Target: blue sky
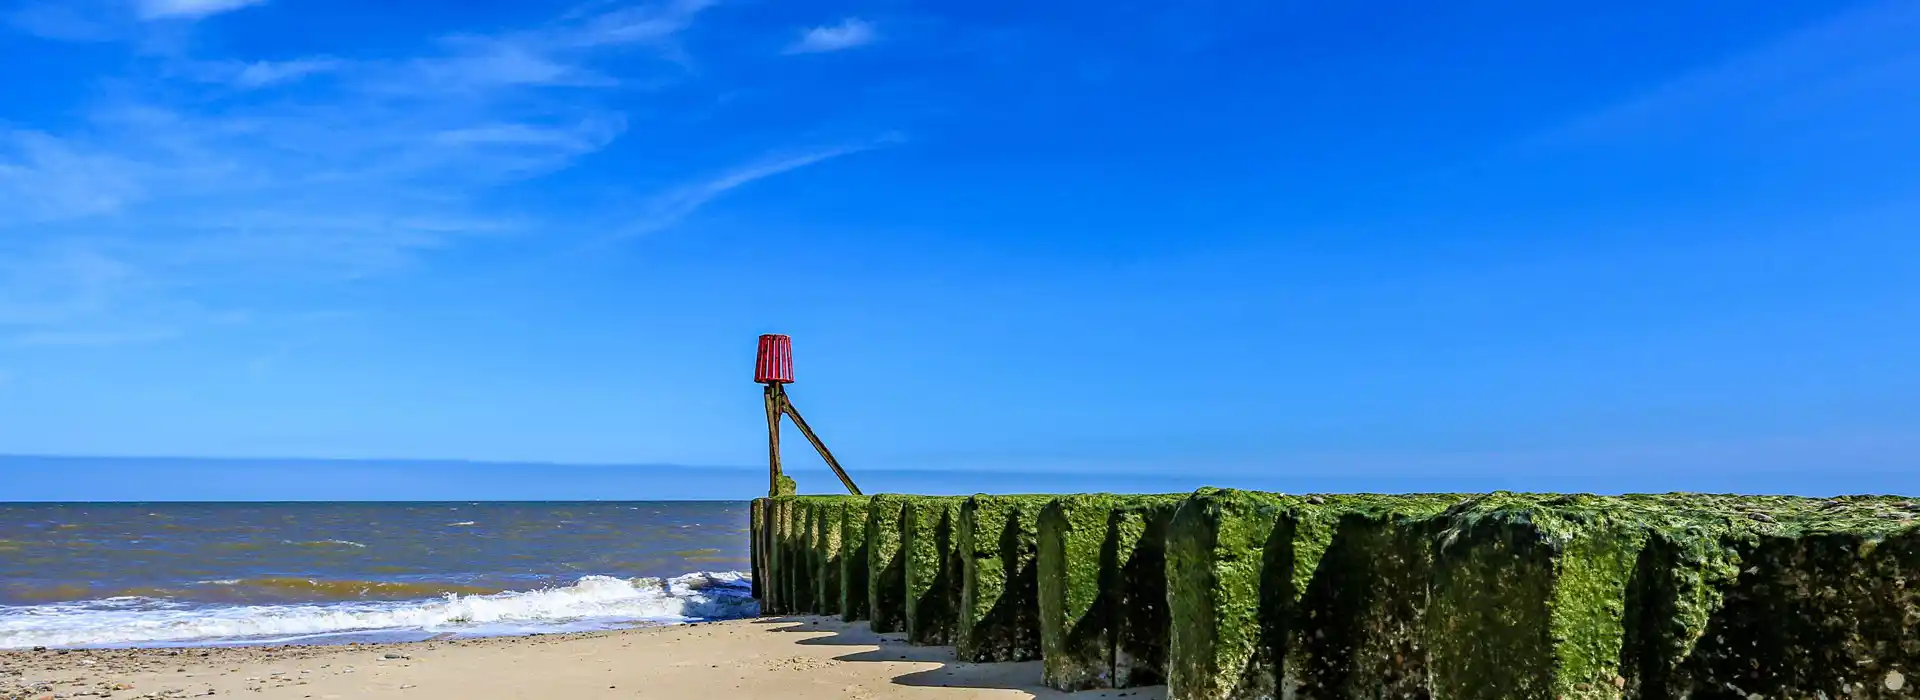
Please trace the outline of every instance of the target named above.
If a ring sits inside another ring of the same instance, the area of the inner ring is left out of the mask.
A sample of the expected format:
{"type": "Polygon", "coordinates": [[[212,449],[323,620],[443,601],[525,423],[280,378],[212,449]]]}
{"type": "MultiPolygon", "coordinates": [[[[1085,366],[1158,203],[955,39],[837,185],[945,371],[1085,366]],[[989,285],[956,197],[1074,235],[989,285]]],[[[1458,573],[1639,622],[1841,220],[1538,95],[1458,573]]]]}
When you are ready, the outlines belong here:
{"type": "MultiPolygon", "coordinates": [[[[1094,488],[1093,472],[1157,490],[1216,483],[1283,489],[1521,489],[1920,492],[1920,4],[1920,1],[1597,4],[1154,2],[955,3],[720,0],[388,3],[299,0],[0,0],[0,455],[362,459],[351,493],[318,488],[315,463],[0,460],[0,498],[507,497],[570,478],[607,498],[700,491],[700,469],[762,464],[764,421],[750,366],[757,333],[795,336],[798,402],[850,468],[901,490],[1094,488]],[[527,464],[683,465],[694,470],[527,464]]],[[[709,472],[712,496],[738,495],[724,470],[709,472]]],[[[805,471],[816,459],[791,439],[787,459],[805,471]]],[[[803,471],[811,491],[835,486],[819,472],[803,471]]]]}

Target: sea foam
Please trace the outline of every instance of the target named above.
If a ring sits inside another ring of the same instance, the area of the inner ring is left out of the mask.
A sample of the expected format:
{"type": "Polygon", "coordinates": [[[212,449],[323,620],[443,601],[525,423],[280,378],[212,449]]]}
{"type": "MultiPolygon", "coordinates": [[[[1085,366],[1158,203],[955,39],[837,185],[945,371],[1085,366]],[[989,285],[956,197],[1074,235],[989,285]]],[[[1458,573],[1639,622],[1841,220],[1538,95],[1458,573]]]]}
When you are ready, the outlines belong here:
{"type": "Polygon", "coordinates": [[[750,597],[750,579],[741,572],[707,572],[665,579],[586,576],[569,586],[485,595],[449,595],[438,599],[388,602],[351,602],[309,605],[221,606],[195,607],[168,600],[130,597],[32,606],[0,606],[0,648],[195,645],[237,643],[286,643],[359,633],[412,632],[474,636],[611,628],[636,623],[667,623],[757,615],[757,603],[750,597]]]}

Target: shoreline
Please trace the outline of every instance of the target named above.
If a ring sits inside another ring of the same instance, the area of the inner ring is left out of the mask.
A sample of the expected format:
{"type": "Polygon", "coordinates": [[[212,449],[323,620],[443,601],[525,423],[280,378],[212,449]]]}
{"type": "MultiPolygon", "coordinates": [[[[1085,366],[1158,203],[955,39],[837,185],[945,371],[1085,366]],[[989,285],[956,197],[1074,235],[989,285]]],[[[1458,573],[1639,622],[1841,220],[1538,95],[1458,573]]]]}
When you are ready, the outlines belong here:
{"type": "Polygon", "coordinates": [[[447,594],[433,597],[392,600],[344,600],[306,603],[206,604],[155,598],[113,598],[38,605],[0,605],[0,649],[208,648],[391,643],[437,640],[444,633],[461,639],[620,630],[631,627],[669,625],[732,619],[758,612],[747,573],[738,571],[697,571],[669,577],[622,578],[604,575],[583,575],[567,585],[484,594],[447,594]]]}
{"type": "Polygon", "coordinates": [[[1155,687],[1065,694],[1038,686],[1038,662],[977,664],[955,662],[952,648],[909,646],[899,634],[874,634],[865,622],[845,623],[830,617],[763,617],[602,631],[400,642],[219,647],[14,650],[0,651],[0,700],[65,700],[69,698],[117,698],[134,700],[235,695],[269,698],[337,698],[386,697],[437,700],[464,698],[598,698],[730,696],[805,700],[903,698],[1162,698],[1165,690],[1155,687]]]}

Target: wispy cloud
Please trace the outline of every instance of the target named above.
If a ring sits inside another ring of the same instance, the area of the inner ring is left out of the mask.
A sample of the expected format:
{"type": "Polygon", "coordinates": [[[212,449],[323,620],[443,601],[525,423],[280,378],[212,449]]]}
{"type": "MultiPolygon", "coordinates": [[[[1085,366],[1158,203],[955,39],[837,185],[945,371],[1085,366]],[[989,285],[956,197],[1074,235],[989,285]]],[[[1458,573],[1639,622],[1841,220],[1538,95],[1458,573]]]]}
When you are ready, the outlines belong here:
{"type": "MultiPolygon", "coordinates": [[[[481,238],[518,235],[530,227],[523,216],[495,202],[497,189],[559,170],[614,143],[627,130],[627,114],[610,98],[639,65],[622,53],[618,80],[598,65],[618,52],[639,47],[668,60],[662,72],[684,75],[674,40],[710,2],[677,0],[657,4],[608,7],[566,15],[543,26],[435,39],[410,56],[367,58],[315,56],[277,62],[165,56],[129,75],[102,76],[116,85],[109,99],[82,110],[83,123],[59,130],[0,130],[0,342],[24,348],[151,342],[220,323],[241,311],[198,302],[261,285],[350,280],[407,269],[423,254],[481,238]],[[303,80],[297,93],[260,89],[303,80]],[[245,99],[221,98],[235,88],[245,99]]],[[[140,6],[154,16],[199,16],[245,3],[175,2],[140,6]]]]}
{"type": "Polygon", "coordinates": [[[242,88],[257,88],[294,81],[303,78],[336,70],[346,65],[342,60],[321,57],[281,61],[255,61],[235,65],[230,78],[231,83],[242,88]]]}
{"type": "Polygon", "coordinates": [[[266,0],[139,0],[137,4],[140,15],[148,19],[194,19],[227,12],[253,5],[262,4],[266,0]]]}
{"type": "Polygon", "coordinates": [[[117,7],[102,4],[104,0],[71,0],[42,0],[22,3],[7,10],[0,18],[10,27],[36,37],[61,41],[100,42],[114,39],[120,34],[120,25],[134,23],[136,18],[129,16],[124,5],[117,7]]]}
{"type": "Polygon", "coordinates": [[[897,144],[904,140],[900,134],[891,133],[872,140],[788,154],[779,154],[732,169],[715,176],[682,185],[654,198],[635,220],[598,242],[605,243],[656,232],[672,227],[701,208],[731,191],[758,181],[842,157],[897,144]]]}
{"type": "Polygon", "coordinates": [[[791,54],[826,53],[854,48],[868,44],[878,38],[874,24],[858,18],[847,18],[836,24],[818,26],[805,30],[799,39],[788,47],[785,52],[791,54]]]}
{"type": "Polygon", "coordinates": [[[143,329],[120,329],[96,331],[73,330],[57,331],[31,331],[15,336],[12,340],[13,344],[20,347],[61,347],[65,348],[106,347],[153,342],[173,338],[179,334],[178,329],[156,327],[143,329]]]}
{"type": "MultiPolygon", "coordinates": [[[[191,41],[141,53],[121,72],[102,76],[101,101],[72,108],[76,123],[0,131],[0,348],[56,348],[157,342],[224,327],[275,327],[310,310],[289,299],[329,299],[305,292],[378,276],[397,276],[430,264],[439,252],[482,243],[559,251],[578,250],[581,239],[607,243],[674,226],[703,207],[751,183],[899,141],[897,136],[782,151],[699,178],[676,177],[673,169],[706,170],[697,161],[661,166],[641,179],[684,183],[633,193],[631,213],[595,240],[576,212],[542,211],[543,189],[522,184],[571,167],[620,143],[661,86],[681,86],[700,75],[681,41],[713,0],[672,0],[634,4],[600,1],[536,25],[422,38],[413,51],[264,58],[199,52],[191,41]]],[[[119,38],[134,40],[143,32],[173,37],[180,28],[141,19],[202,17],[254,3],[110,0],[117,4],[119,38]]],[[[810,51],[845,48],[874,39],[871,25],[851,20],[815,33],[810,51]]]]}
{"type": "MultiPolygon", "coordinates": [[[[1643,135],[1650,131],[1682,130],[1719,134],[1789,122],[1799,125],[1819,114],[1852,124],[1893,126],[1903,131],[1912,118],[1920,118],[1920,44],[1912,39],[1920,34],[1920,4],[1906,0],[1890,0],[1853,9],[1712,65],[1697,68],[1580,117],[1527,142],[1526,147],[1539,148],[1643,135]]],[[[1834,129],[1795,129],[1802,132],[1834,133],[1834,129]]]]}

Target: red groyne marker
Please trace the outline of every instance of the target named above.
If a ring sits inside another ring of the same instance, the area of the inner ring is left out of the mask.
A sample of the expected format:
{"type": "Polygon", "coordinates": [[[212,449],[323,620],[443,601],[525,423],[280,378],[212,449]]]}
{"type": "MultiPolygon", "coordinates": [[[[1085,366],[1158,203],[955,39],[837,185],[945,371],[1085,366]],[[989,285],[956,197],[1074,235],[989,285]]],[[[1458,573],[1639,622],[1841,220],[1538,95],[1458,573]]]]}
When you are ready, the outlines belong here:
{"type": "Polygon", "coordinates": [[[756,364],[755,381],[762,384],[775,383],[792,383],[794,378],[791,340],[789,336],[777,334],[765,334],[760,336],[756,364]]]}

